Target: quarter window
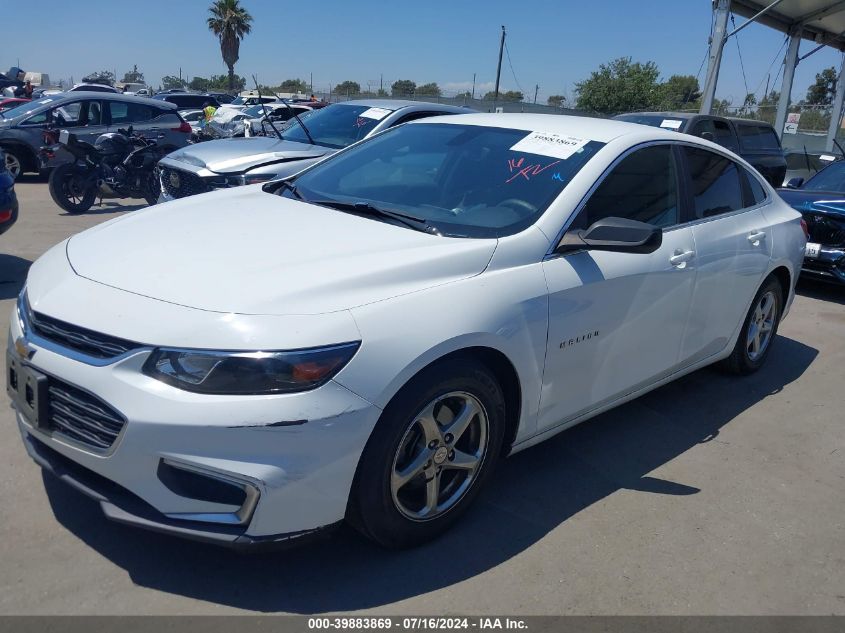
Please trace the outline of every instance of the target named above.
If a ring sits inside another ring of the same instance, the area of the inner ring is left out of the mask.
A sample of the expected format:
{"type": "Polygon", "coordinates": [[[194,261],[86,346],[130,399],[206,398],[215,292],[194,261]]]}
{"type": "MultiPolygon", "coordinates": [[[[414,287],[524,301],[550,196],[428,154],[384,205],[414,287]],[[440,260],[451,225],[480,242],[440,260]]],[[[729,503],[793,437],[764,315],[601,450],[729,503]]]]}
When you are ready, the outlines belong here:
{"type": "Polygon", "coordinates": [[[667,227],[679,223],[677,172],[672,148],[668,144],[644,148],[634,152],[623,159],[602,182],[590,198],[580,216],[580,228],[585,228],[597,221],[609,217],[617,217],[635,220],[661,227],[667,227]]]}
{"type": "Polygon", "coordinates": [[[682,148],[686,156],[691,180],[695,217],[702,219],[744,208],[739,169],[734,162],[708,150],[688,147],[682,148]]]}
{"type": "Polygon", "coordinates": [[[757,178],[747,170],[744,170],[744,174],[748,182],[752,200],[752,205],[760,204],[765,201],[767,196],[763,187],[760,183],[758,178],[757,178]]]}

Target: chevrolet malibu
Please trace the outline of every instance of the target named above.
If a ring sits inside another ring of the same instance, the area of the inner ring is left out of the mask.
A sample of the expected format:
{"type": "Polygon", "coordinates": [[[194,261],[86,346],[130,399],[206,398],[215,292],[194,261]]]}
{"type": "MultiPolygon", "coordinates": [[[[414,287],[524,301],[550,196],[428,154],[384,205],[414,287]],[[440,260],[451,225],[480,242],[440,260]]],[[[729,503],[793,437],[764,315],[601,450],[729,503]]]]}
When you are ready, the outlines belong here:
{"type": "Polygon", "coordinates": [[[800,218],[744,160],[707,140],[628,123],[546,115],[470,114],[423,120],[387,130],[285,180],[209,193],[161,205],[98,226],[55,246],[33,265],[13,316],[8,345],[8,385],[26,450],[39,465],[98,501],[107,518],[149,529],[236,547],[292,541],[344,521],[389,548],[412,546],[440,535],[469,508],[502,458],[708,364],[742,375],[765,364],[781,320],[790,307],[806,241],[800,218]]]}

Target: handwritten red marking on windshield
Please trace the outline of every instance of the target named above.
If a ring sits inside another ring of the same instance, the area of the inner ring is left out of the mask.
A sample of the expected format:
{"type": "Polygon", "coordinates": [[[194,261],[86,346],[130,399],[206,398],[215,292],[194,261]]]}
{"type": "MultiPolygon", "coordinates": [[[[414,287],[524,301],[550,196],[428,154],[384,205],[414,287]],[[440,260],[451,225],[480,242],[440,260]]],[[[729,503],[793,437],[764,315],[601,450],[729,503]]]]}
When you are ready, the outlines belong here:
{"type": "Polygon", "coordinates": [[[560,159],[544,166],[540,164],[525,164],[525,157],[517,159],[508,159],[508,166],[510,171],[513,175],[505,181],[506,184],[511,182],[521,176],[528,180],[535,176],[560,163],[560,159]]]}
{"type": "Polygon", "coordinates": [[[357,117],[356,123],[356,127],[360,128],[368,124],[370,120],[364,117],[357,117]]]}

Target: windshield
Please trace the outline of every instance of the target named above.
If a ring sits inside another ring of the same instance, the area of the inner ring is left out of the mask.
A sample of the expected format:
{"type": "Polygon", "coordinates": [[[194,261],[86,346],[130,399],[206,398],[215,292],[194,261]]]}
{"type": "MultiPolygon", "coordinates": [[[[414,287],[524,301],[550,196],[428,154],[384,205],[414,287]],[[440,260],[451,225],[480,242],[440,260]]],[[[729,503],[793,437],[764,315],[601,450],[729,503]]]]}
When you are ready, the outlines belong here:
{"type": "MultiPolygon", "coordinates": [[[[336,104],[311,112],[304,122],[315,144],[335,148],[343,148],[366,137],[382,119],[389,115],[392,111],[388,109],[361,105],[336,104]]],[[[284,139],[302,143],[310,144],[308,137],[294,117],[284,131],[284,139]]]]}
{"type": "Polygon", "coordinates": [[[246,102],[245,98],[238,96],[240,97],[236,97],[232,102],[231,100],[231,105],[244,105],[246,102]]]}
{"type": "Polygon", "coordinates": [[[614,117],[617,120],[663,128],[680,130],[688,120],[668,115],[637,114],[627,114],[614,117]]]}
{"type": "MultiPolygon", "coordinates": [[[[307,201],[332,201],[368,204],[378,208],[407,214],[425,221],[445,235],[459,237],[496,237],[515,233],[533,224],[577,173],[605,143],[557,136],[566,141],[573,150],[546,149],[536,133],[523,130],[452,124],[415,123],[391,129],[304,172],[293,181],[296,193],[287,188],[279,189],[279,194],[288,197],[300,197],[307,201]]],[[[308,120],[314,120],[318,114],[312,114],[308,120]]]]}
{"type": "Polygon", "coordinates": [[[823,169],[807,181],[801,188],[802,190],[819,191],[830,191],[841,192],[845,191],[845,160],[831,164],[823,169]]]}
{"type": "Polygon", "coordinates": [[[44,99],[23,103],[15,107],[4,110],[0,114],[3,118],[10,119],[18,117],[32,112],[49,101],[44,99]]]}

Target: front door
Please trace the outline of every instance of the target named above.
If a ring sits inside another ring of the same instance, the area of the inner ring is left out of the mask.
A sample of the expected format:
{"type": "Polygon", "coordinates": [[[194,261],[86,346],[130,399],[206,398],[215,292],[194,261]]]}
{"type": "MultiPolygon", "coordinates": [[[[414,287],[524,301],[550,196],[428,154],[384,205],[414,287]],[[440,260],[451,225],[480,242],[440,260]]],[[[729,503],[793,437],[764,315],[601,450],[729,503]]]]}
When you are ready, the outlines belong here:
{"type": "Polygon", "coordinates": [[[595,409],[673,372],[679,365],[680,349],[696,278],[696,256],[692,228],[682,225],[677,152],[669,145],[652,145],[633,152],[617,163],[586,202],[573,223],[573,228],[584,228],[604,217],[621,217],[647,222],[664,228],[663,243],[654,253],[644,254],[585,250],[549,259],[543,264],[549,291],[549,332],[538,431],[546,430],[595,409]]]}

